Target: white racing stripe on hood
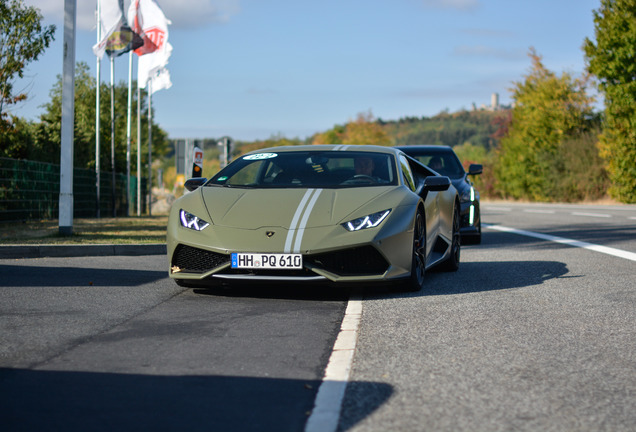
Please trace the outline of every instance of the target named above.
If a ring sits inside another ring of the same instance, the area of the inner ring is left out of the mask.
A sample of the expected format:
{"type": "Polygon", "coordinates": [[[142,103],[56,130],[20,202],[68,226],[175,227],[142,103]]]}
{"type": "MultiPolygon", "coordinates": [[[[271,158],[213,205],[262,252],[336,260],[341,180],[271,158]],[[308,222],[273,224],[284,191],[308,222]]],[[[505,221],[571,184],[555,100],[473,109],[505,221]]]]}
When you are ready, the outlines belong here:
{"type": "Polygon", "coordinates": [[[293,252],[296,253],[300,253],[300,249],[302,238],[304,234],[305,228],[307,224],[307,221],[314,206],[319,196],[323,189],[318,189],[311,199],[304,214],[300,224],[299,229],[297,234],[293,252]]]}
{"type": "Polygon", "coordinates": [[[342,151],[346,150],[349,146],[350,145],[336,145],[333,149],[333,151],[342,151]]]}
{"type": "MultiPolygon", "coordinates": [[[[308,189],[301,201],[293,217],[285,243],[284,249],[284,253],[300,253],[300,247],[308,219],[319,196],[323,189],[308,189]],[[294,246],[292,251],[292,242],[294,246]]],[[[333,150],[336,151],[343,151],[348,149],[349,145],[336,145],[333,150]]]]}
{"type": "Polygon", "coordinates": [[[308,189],[301,201],[293,217],[286,240],[284,249],[284,253],[299,253],[302,239],[309,216],[322,190],[323,189],[308,189]],[[292,249],[292,244],[294,241],[294,236],[296,239],[293,252],[292,249]]]}
{"type": "Polygon", "coordinates": [[[289,253],[295,232],[295,230],[303,210],[306,204],[314,189],[308,189],[301,200],[300,204],[297,208],[290,225],[285,244],[284,249],[284,253],[289,253]]]}

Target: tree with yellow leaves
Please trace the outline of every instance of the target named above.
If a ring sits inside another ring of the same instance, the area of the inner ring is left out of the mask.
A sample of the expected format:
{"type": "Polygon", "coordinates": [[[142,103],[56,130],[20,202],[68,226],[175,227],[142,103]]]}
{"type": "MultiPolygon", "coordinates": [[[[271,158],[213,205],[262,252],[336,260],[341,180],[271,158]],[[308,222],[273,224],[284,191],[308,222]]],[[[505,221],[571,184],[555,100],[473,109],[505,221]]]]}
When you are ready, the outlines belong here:
{"type": "MultiPolygon", "coordinates": [[[[532,67],[525,80],[514,84],[513,93],[514,106],[511,119],[506,136],[501,139],[495,174],[499,183],[499,188],[505,196],[518,199],[529,199],[535,201],[547,201],[556,199],[573,200],[580,198],[578,192],[570,191],[563,192],[559,191],[562,179],[573,174],[568,163],[578,153],[584,152],[584,147],[591,145],[594,150],[594,139],[580,139],[585,135],[590,133],[594,124],[592,106],[593,98],[587,95],[586,90],[587,81],[585,77],[576,79],[566,72],[559,76],[545,67],[539,55],[531,48],[529,55],[532,62],[532,67]]],[[[597,159],[598,152],[592,151],[590,161],[599,166],[597,159]]],[[[590,164],[585,164],[581,167],[589,172],[590,164]]],[[[603,172],[599,172],[595,177],[604,178],[603,172]]]]}
{"type": "Polygon", "coordinates": [[[333,128],[325,132],[315,135],[312,141],[313,144],[354,144],[375,145],[388,146],[392,145],[391,139],[383,129],[381,125],[376,122],[370,110],[368,113],[359,113],[355,121],[351,121],[344,125],[337,125],[333,128]]]}

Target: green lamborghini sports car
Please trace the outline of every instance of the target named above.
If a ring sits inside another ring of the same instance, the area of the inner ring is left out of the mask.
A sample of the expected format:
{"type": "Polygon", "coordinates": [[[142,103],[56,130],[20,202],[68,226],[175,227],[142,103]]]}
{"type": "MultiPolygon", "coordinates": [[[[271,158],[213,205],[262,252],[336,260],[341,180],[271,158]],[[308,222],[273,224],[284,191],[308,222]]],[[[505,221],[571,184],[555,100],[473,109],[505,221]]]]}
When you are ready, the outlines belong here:
{"type": "Polygon", "coordinates": [[[167,248],[170,276],[181,286],[211,286],[236,282],[320,282],[337,284],[360,283],[389,283],[406,290],[417,291],[423,287],[425,270],[436,265],[453,272],[458,269],[460,257],[459,197],[449,178],[438,174],[396,148],[364,145],[306,145],[263,149],[241,156],[209,179],[194,178],[185,182],[189,192],[174,202],[170,214],[167,233],[167,248]]]}

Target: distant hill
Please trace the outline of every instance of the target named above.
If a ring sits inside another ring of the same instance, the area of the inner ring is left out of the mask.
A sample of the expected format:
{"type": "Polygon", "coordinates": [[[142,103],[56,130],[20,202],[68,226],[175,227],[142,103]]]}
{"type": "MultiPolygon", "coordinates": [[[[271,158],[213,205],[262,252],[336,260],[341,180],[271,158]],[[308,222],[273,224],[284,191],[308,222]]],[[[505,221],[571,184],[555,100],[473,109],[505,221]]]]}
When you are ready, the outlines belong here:
{"type": "Polygon", "coordinates": [[[415,145],[430,144],[455,146],[469,143],[489,149],[495,145],[495,141],[492,136],[498,129],[496,119],[509,115],[509,110],[490,111],[486,110],[476,110],[474,111],[461,111],[453,113],[444,112],[432,117],[408,117],[393,121],[378,120],[386,132],[394,141],[396,145],[415,145]]]}

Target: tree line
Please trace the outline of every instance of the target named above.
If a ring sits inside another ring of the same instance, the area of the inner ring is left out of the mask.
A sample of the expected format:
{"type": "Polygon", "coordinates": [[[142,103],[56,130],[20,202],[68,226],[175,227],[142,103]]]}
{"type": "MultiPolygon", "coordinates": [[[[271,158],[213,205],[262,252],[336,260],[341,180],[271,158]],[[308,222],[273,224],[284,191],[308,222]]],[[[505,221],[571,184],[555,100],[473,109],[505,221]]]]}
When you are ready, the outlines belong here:
{"type": "MultiPolygon", "coordinates": [[[[484,196],[540,201],[565,201],[594,200],[608,196],[625,203],[636,203],[636,0],[602,0],[599,9],[594,11],[595,39],[585,39],[583,46],[587,67],[586,75],[577,78],[568,73],[558,74],[546,68],[540,55],[533,49],[529,50],[530,70],[520,81],[513,83],[511,109],[492,112],[480,110],[441,113],[431,118],[412,117],[391,121],[374,118],[371,112],[359,114],[355,119],[304,139],[277,136],[251,142],[237,142],[236,155],[253,149],[281,145],[318,144],[369,144],[386,145],[443,144],[452,146],[466,165],[475,162],[484,164],[484,174],[475,180],[484,196]],[[595,85],[604,97],[604,112],[594,112],[594,97],[589,94],[589,88],[595,85]]],[[[36,9],[26,7],[21,0],[0,0],[0,91],[0,156],[30,159],[55,163],[59,161],[61,109],[61,76],[51,92],[51,98],[38,122],[31,122],[7,114],[5,107],[23,100],[27,95],[14,94],[11,82],[29,62],[35,61],[52,40],[54,28],[40,26],[41,16],[36,9]],[[18,42],[24,38],[35,43],[18,42]]],[[[75,167],[94,168],[95,154],[95,102],[96,80],[90,76],[88,65],[79,63],[76,69],[75,90],[75,167]]],[[[127,85],[119,82],[115,88],[116,109],[115,129],[116,155],[115,166],[121,168],[126,164],[126,115],[127,85]]],[[[110,110],[102,104],[101,119],[101,159],[106,169],[110,168],[110,110]]],[[[159,126],[152,124],[153,152],[160,156],[168,151],[168,136],[159,126]]],[[[147,143],[147,106],[142,103],[142,147],[147,143]]],[[[101,101],[110,101],[109,86],[100,84],[101,101]]],[[[136,150],[136,110],[133,110],[132,150],[136,150]]]]}
{"type": "Polygon", "coordinates": [[[529,54],[532,69],[521,81],[513,83],[511,109],[492,113],[485,111],[463,111],[451,114],[444,112],[433,118],[406,118],[395,121],[373,120],[371,115],[360,115],[358,119],[312,137],[311,142],[336,144],[359,143],[388,145],[439,144],[452,146],[466,165],[475,162],[484,164],[484,174],[475,180],[485,196],[540,201],[555,201],[572,202],[610,197],[624,203],[636,203],[636,0],[601,0],[601,7],[594,11],[595,41],[588,38],[584,41],[584,54],[588,69],[583,77],[575,77],[568,73],[558,74],[545,68],[540,55],[531,47],[529,54]],[[605,111],[598,113],[593,110],[595,100],[587,90],[596,83],[604,99],[605,111]]]}
{"type": "MultiPolygon", "coordinates": [[[[29,63],[37,60],[54,38],[55,26],[41,26],[42,16],[38,9],[26,6],[22,0],[0,0],[0,157],[30,160],[60,164],[61,131],[62,76],[58,75],[57,80],[50,92],[49,102],[44,105],[44,111],[38,121],[29,121],[11,114],[7,108],[26,99],[27,95],[13,89],[15,78],[22,78],[24,70],[29,63]]],[[[96,135],[96,102],[97,80],[91,75],[89,65],[80,61],[75,67],[74,164],[76,168],[95,169],[96,135]]],[[[113,87],[115,106],[114,114],[115,152],[114,166],[116,171],[125,173],[127,160],[127,113],[128,83],[121,81],[113,87]]],[[[100,82],[100,168],[107,171],[114,165],[111,155],[111,86],[100,82]]],[[[147,165],[148,143],[148,116],[147,93],[142,88],[141,97],[141,147],[142,163],[147,165]]],[[[153,153],[160,155],[164,154],[169,144],[166,132],[153,122],[152,127],[152,141],[153,153]]],[[[131,160],[136,161],[137,139],[137,92],[133,92],[131,130],[131,160]]],[[[133,171],[136,171],[136,164],[132,164],[133,171]]],[[[136,89],[136,81],[131,86],[136,89]]]]}
{"type": "MultiPolygon", "coordinates": [[[[39,121],[29,121],[16,117],[5,123],[0,130],[0,156],[18,159],[25,159],[60,164],[61,128],[62,77],[58,76],[57,81],[50,92],[50,100],[45,105],[39,121]]],[[[76,65],[75,76],[74,152],[74,166],[78,168],[95,169],[96,135],[96,80],[91,74],[87,64],[81,62],[76,65]]],[[[115,171],[126,172],[127,136],[126,138],[128,85],[122,81],[114,86],[115,114],[115,171]]],[[[110,108],[111,90],[109,85],[102,83],[100,87],[100,168],[107,171],[112,168],[111,145],[111,117],[110,108]]],[[[142,90],[141,111],[141,147],[142,163],[147,164],[148,142],[148,108],[144,90],[142,90]]],[[[153,122],[152,129],[153,154],[162,155],[168,148],[167,133],[153,122]]],[[[133,91],[131,130],[131,160],[136,162],[137,143],[137,94],[133,91]]],[[[136,171],[136,164],[132,168],[136,171]]]]}

